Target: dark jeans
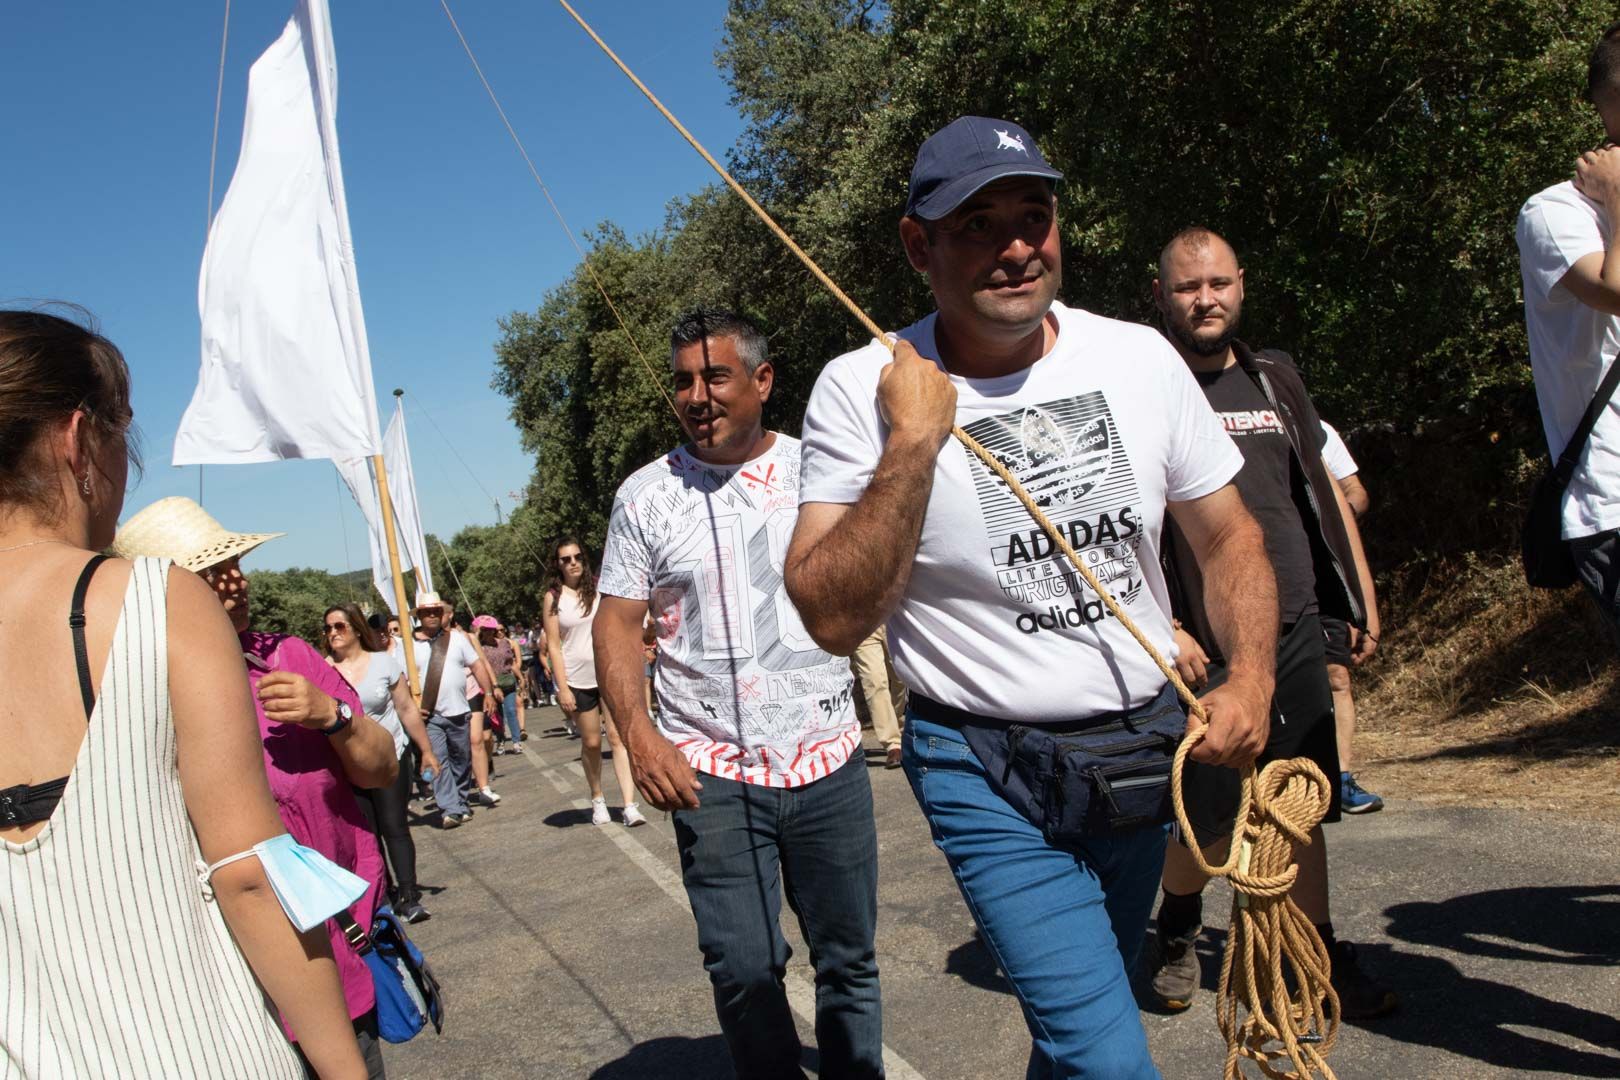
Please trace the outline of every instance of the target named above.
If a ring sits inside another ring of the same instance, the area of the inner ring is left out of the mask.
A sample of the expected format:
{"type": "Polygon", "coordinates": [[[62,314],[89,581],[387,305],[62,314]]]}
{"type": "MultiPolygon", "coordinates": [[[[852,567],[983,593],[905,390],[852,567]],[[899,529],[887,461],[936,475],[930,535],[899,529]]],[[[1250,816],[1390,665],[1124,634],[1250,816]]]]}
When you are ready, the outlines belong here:
{"type": "Polygon", "coordinates": [[[410,902],[419,899],[416,871],[416,851],[408,826],[407,811],[413,780],[410,764],[411,756],[408,752],[401,757],[396,781],[387,788],[355,789],[355,794],[368,823],[380,841],[392,885],[391,894],[398,903],[410,902]]]}
{"type": "Polygon", "coordinates": [[[880,987],[875,951],[877,848],[870,784],[864,760],[858,754],[830,776],[796,789],[767,788],[704,774],[700,808],[674,814],[683,875],[713,991],[719,1021],[740,1079],[800,1077],[800,1046],[783,983],[791,950],[779,928],[783,890],[809,946],[816,987],[816,1031],[822,1076],[848,1078],[883,1076],[880,987]]]}
{"type": "Polygon", "coordinates": [[[1598,606],[1613,633],[1616,644],[1620,644],[1620,531],[1611,530],[1603,533],[1568,541],[1581,581],[1598,606]]]}

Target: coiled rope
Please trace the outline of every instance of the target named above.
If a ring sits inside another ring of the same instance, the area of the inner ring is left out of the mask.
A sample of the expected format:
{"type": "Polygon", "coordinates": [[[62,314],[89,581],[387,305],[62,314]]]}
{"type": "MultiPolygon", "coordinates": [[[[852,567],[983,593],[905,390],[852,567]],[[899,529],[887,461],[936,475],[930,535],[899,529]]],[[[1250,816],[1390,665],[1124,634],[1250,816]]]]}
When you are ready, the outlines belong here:
{"type": "MultiPolygon", "coordinates": [[[[1242,768],[1240,802],[1228,859],[1217,867],[1207,863],[1193,840],[1188,847],[1202,873],[1228,879],[1235,896],[1217,996],[1217,1024],[1228,1045],[1223,1078],[1240,1077],[1242,1059],[1253,1060],[1267,1077],[1335,1077],[1324,1057],[1336,1041],[1340,1004],[1329,983],[1329,955],[1314,927],[1288,895],[1299,871],[1295,852],[1326,813],[1330,798],[1327,778],[1306,758],[1272,762],[1257,776],[1252,764],[1242,768]],[[1291,994],[1285,972],[1296,985],[1291,994]]],[[[1185,810],[1181,788],[1186,758],[1208,733],[1208,716],[1201,702],[1090,570],[1064,535],[1035,503],[1008,469],[959,425],[950,433],[1006,485],[1090,589],[1154,662],[1187,707],[1190,724],[1172,762],[1172,803],[1183,836],[1191,840],[1195,835],[1185,810]]],[[[893,350],[895,343],[812,259],[701,144],[566,0],[557,2],[752,211],[874,338],[893,350]]],[[[634,339],[621,317],[620,324],[634,348],[634,339]]],[[[462,44],[477,68],[470,46],[462,36],[462,44]]]]}

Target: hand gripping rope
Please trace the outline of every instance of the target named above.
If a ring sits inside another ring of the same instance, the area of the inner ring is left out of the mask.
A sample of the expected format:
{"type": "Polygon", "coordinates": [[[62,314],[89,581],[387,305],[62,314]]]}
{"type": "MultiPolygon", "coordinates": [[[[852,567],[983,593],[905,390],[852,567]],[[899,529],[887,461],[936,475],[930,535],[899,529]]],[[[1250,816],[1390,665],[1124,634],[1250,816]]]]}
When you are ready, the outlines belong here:
{"type": "MultiPolygon", "coordinates": [[[[1217,996],[1217,1023],[1228,1046],[1222,1078],[1239,1078],[1241,1059],[1253,1060],[1266,1077],[1334,1078],[1325,1058],[1337,1038],[1340,1003],[1329,982],[1330,958],[1318,933],[1288,895],[1298,873],[1295,853],[1331,805],[1327,779],[1315,764],[1303,758],[1272,762],[1257,775],[1252,764],[1241,770],[1241,796],[1229,857],[1219,867],[1206,863],[1195,844],[1188,848],[1204,874],[1228,879],[1235,896],[1217,996]],[[1296,989],[1291,992],[1285,974],[1285,963],[1296,989]]],[[[1188,707],[1189,727],[1172,763],[1172,802],[1183,837],[1194,837],[1180,790],[1186,758],[1208,733],[1208,718],[1201,702],[1092,573],[1064,535],[1032,500],[1008,469],[959,425],[950,433],[1005,484],[1109,611],[1145,651],[1188,707]]],[[[564,9],[757,216],[874,338],[893,350],[894,342],[816,263],[697,140],[566,0],[557,0],[564,9]]],[[[478,65],[463,37],[469,58],[478,65]]]]}

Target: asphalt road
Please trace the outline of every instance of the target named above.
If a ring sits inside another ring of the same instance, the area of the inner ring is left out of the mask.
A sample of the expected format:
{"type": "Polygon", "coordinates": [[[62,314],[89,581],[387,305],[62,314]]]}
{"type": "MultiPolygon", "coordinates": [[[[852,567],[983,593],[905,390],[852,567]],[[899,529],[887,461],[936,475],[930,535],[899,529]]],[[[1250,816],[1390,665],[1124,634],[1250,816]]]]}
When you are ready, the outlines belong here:
{"type": "MultiPolygon", "coordinates": [[[[556,710],[530,712],[529,753],[497,758],[500,806],[447,833],[422,820],[414,830],[431,919],[411,929],[446,987],[451,1011],[445,1032],[385,1050],[394,1080],[462,1077],[704,1080],[731,1076],[680,881],[671,824],[660,812],[636,830],[590,825],[576,742],[562,737],[556,710]]],[[[1474,810],[1392,802],[1387,810],[1328,827],[1336,931],[1359,946],[1364,965],[1400,992],[1403,1007],[1392,1017],[1343,1030],[1330,1062],[1340,1078],[1620,1077],[1620,842],[1604,824],[1508,810],[1474,810]]],[[[872,776],[880,844],[880,907],[878,929],[889,1075],[899,1080],[1022,1077],[1029,1046],[1022,1017],[974,934],[971,921],[900,772],[884,770],[874,754],[872,776]]],[[[1224,1051],[1212,1007],[1221,936],[1206,931],[1206,993],[1186,1014],[1144,1016],[1155,1060],[1169,1079],[1219,1077],[1224,1051]]],[[[815,1073],[808,960],[790,913],[784,912],[784,931],[795,950],[788,990],[800,1022],[807,1072],[815,1073]]],[[[1206,897],[1206,920],[1223,924],[1230,893],[1216,885],[1206,897]]]]}

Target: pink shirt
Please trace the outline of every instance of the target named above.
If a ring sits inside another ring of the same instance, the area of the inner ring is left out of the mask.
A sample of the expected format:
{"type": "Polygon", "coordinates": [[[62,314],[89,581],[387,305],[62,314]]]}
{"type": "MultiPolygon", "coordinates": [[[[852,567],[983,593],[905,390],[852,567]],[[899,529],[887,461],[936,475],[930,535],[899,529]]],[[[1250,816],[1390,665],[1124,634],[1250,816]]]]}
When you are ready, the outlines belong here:
{"type": "MultiPolygon", "coordinates": [[[[379,844],[367,824],[329,737],[313,729],[267,720],[257,700],[257,687],[262,673],[250,664],[248,672],[257,714],[271,791],[283,822],[294,839],[369,882],[371,886],[351,910],[357,921],[369,928],[371,917],[382,901],[384,870],[379,844]]],[[[346,680],[301,638],[249,631],[239,636],[244,652],[260,658],[274,670],[301,675],[333,698],[347,703],[357,716],[365,716],[357,694],[346,680]]],[[[327,921],[328,932],[351,1018],[359,1018],[375,1007],[375,991],[369,969],[344,938],[335,921],[327,921]]]]}

